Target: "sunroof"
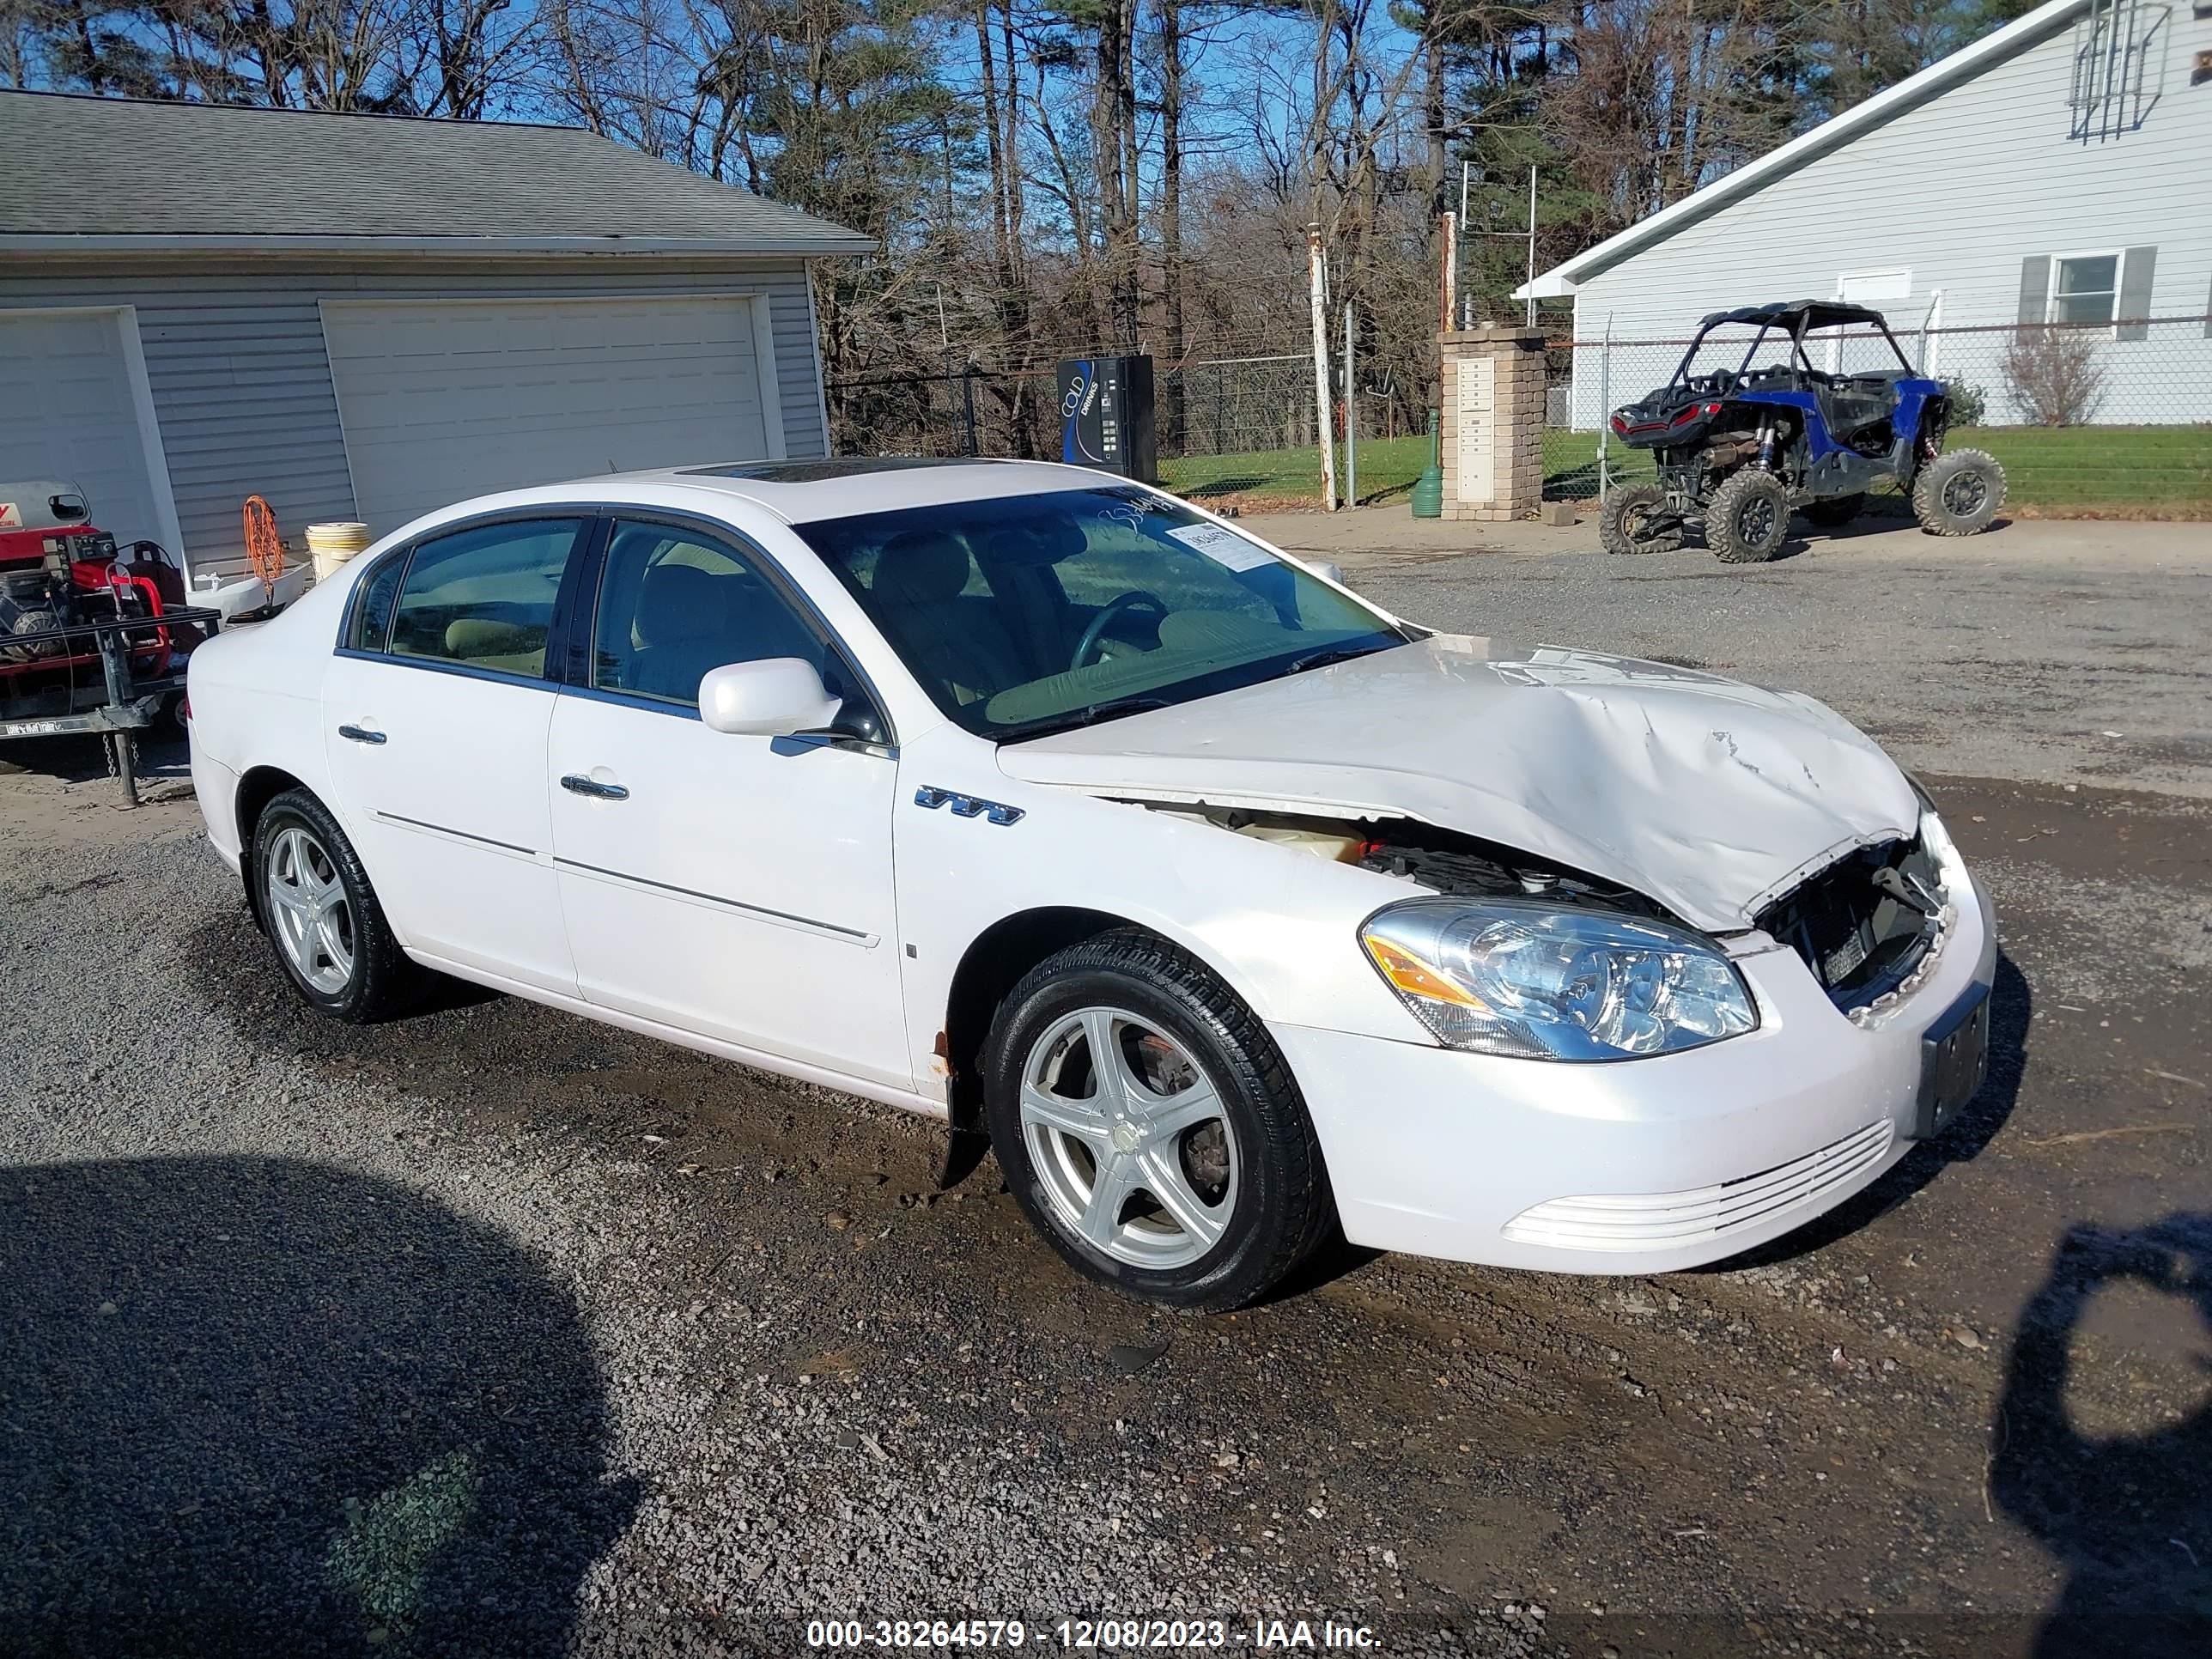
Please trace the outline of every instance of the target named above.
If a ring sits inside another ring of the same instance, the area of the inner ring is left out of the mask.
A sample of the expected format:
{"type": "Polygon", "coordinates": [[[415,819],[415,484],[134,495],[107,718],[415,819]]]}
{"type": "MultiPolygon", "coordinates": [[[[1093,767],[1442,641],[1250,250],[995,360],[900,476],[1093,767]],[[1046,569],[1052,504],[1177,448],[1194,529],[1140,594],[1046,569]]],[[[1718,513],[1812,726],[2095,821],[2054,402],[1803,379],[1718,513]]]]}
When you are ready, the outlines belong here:
{"type": "Polygon", "coordinates": [[[685,469],[689,473],[779,483],[796,484],[833,481],[873,473],[923,468],[1000,464],[997,458],[987,459],[887,456],[872,458],[841,458],[826,459],[733,464],[685,469]]]}

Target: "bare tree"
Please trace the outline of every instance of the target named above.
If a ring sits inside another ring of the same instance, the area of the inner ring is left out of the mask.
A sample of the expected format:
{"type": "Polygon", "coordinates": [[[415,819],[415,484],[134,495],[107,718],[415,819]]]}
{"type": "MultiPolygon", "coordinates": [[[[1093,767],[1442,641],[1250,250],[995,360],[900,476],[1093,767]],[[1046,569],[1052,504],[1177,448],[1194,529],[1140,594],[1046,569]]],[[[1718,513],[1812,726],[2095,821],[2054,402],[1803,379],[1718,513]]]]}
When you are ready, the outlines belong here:
{"type": "Polygon", "coordinates": [[[2089,421],[2106,398],[2106,378],[2099,348],[2099,329],[2050,325],[2019,327],[2008,340],[2000,368],[2009,392],[2027,423],[2053,428],[2081,424],[2089,421]]]}

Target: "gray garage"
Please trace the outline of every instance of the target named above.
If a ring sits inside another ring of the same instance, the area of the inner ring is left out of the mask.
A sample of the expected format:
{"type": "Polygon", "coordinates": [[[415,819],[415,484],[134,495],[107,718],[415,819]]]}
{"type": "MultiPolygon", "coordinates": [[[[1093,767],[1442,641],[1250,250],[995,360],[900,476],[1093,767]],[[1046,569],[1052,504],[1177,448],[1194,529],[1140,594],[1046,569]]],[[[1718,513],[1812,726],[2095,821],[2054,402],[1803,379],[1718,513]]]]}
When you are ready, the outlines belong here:
{"type": "Polygon", "coordinates": [[[823,455],[828,445],[807,262],[867,251],[866,237],[575,130],[0,93],[0,479],[64,477],[84,489],[102,528],[178,550],[198,574],[241,568],[244,498],[265,496],[295,547],[307,522],[360,518],[379,534],[458,495],[638,465],[823,455]]]}

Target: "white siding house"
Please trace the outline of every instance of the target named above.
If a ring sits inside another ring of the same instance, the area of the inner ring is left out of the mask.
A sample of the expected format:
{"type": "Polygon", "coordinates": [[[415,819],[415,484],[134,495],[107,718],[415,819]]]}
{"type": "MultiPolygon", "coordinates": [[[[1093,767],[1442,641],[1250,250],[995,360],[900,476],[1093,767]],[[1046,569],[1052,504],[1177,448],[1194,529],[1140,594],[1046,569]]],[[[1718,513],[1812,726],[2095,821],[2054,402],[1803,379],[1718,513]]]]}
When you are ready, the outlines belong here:
{"type": "MultiPolygon", "coordinates": [[[[1835,297],[1877,307],[1935,374],[1981,387],[1993,422],[2018,419],[2000,368],[2005,344],[2018,325],[2094,324],[2106,390],[2093,418],[2113,424],[2212,421],[2212,6],[2132,0],[2052,0],[2020,20],[1534,279],[1516,297],[1572,298],[1577,343],[1680,341],[1707,312],[1776,300],[1835,297]]],[[[1665,378],[1680,349],[1619,347],[1609,354],[1578,351],[1572,422],[1582,428],[1665,378]],[[1589,369],[1609,356],[1609,386],[1589,369]]]]}

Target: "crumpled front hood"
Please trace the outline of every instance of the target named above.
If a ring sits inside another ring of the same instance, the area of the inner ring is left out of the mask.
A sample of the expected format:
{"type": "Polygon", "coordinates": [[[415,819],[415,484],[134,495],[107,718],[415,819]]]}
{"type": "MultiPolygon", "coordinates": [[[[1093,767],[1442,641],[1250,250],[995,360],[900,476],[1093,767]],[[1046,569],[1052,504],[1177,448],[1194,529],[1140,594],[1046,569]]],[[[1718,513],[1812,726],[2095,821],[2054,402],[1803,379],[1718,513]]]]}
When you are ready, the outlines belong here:
{"type": "Polygon", "coordinates": [[[1000,750],[1001,769],[1028,781],[1155,799],[1411,817],[1494,842],[1638,890],[1708,932],[1741,930],[1771,901],[1852,848],[1912,833],[1919,815],[1914,792],[1899,769],[1872,740],[1814,700],[1668,665],[1558,647],[1527,648],[1480,637],[1441,635],[1323,669],[1000,750]]]}

